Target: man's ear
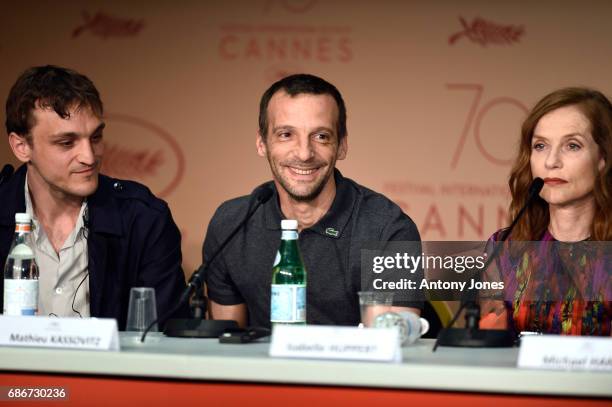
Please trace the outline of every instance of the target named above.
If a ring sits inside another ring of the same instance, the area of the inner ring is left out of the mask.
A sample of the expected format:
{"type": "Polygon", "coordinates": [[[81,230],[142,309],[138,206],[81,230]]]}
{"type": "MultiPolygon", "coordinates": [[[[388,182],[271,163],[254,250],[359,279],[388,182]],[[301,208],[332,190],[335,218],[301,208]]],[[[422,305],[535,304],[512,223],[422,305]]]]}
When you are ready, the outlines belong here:
{"type": "Polygon", "coordinates": [[[25,136],[19,135],[12,131],[9,135],[9,144],[14,154],[19,161],[26,163],[30,161],[32,153],[32,147],[28,141],[25,136]]]}
{"type": "Polygon", "coordinates": [[[341,160],[345,159],[348,152],[348,134],[345,134],[345,135],[340,142],[339,145],[337,156],[337,160],[341,160]]]}
{"type": "Polygon", "coordinates": [[[260,132],[257,133],[256,142],[256,147],[258,155],[262,157],[266,157],[267,151],[267,147],[264,139],[260,133],[260,132]]]}

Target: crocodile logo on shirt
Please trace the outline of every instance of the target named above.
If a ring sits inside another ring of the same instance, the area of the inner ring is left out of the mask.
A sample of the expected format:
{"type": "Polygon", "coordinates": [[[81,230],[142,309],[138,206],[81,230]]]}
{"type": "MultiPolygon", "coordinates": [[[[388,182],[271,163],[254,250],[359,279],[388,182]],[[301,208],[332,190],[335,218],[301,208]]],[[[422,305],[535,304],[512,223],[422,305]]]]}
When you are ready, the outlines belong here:
{"type": "Polygon", "coordinates": [[[331,228],[326,228],[325,233],[330,236],[337,237],[338,237],[339,233],[336,229],[329,227],[331,228]]]}

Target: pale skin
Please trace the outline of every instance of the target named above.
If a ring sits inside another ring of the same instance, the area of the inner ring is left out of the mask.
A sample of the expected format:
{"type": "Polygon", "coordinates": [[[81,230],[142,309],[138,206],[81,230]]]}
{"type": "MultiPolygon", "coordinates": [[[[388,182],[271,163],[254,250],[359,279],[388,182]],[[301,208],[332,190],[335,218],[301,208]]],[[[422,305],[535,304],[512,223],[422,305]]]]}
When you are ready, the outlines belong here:
{"type": "MultiPolygon", "coordinates": [[[[592,136],[590,122],[576,106],[565,106],[549,112],[540,119],[534,130],[530,161],[533,177],[541,177],[545,183],[540,195],[549,205],[550,220],[548,230],[558,241],[569,242],[581,241],[590,237],[596,207],[593,191],[596,174],[604,169],[605,162],[592,136]]],[[[495,327],[506,328],[506,311],[503,304],[491,306],[497,310],[486,317],[497,320],[495,327]]]]}
{"type": "MultiPolygon", "coordinates": [[[[329,95],[298,94],[292,97],[282,90],[273,95],[268,106],[268,133],[264,136],[258,132],[256,138],[256,149],[259,156],[267,159],[273,174],[282,212],[287,219],[297,219],[299,231],[308,228],[318,222],[329,210],[335,198],[336,188],[333,172],[336,161],[345,159],[348,151],[347,135],[338,142],[337,126],[338,108],[334,99],[329,95]]],[[[209,310],[211,319],[223,319],[236,320],[241,327],[247,326],[248,314],[246,304],[230,305],[221,305],[211,300],[209,310]]],[[[392,307],[392,311],[411,311],[420,315],[420,309],[405,307],[392,307]]]]}
{"type": "Polygon", "coordinates": [[[19,161],[28,165],[28,186],[35,215],[44,230],[57,254],[69,235],[74,230],[83,200],[97,189],[99,172],[103,151],[102,135],[104,124],[102,120],[94,114],[90,108],[73,106],[69,109],[70,115],[66,120],[62,118],[50,108],[44,108],[37,104],[33,112],[34,124],[28,135],[20,135],[13,132],[9,133],[9,144],[14,154],[19,161]]]}
{"type": "Polygon", "coordinates": [[[550,221],[548,229],[557,240],[568,242],[580,241],[589,238],[595,212],[595,201],[593,195],[593,187],[597,173],[603,170],[605,163],[591,134],[589,121],[576,106],[567,106],[555,110],[542,117],[535,128],[532,143],[531,165],[533,176],[544,178],[545,184],[540,194],[549,204],[550,221]]]}

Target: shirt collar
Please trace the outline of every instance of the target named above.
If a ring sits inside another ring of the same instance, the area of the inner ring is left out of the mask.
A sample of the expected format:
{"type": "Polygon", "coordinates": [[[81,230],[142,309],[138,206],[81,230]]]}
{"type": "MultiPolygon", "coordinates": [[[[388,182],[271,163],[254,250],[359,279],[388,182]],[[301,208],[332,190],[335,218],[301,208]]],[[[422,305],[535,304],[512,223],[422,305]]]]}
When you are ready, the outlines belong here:
{"type": "MultiPolygon", "coordinates": [[[[327,237],[336,239],[341,237],[343,232],[346,227],[351,216],[356,199],[357,192],[348,180],[343,177],[339,170],[334,169],[334,173],[336,188],[336,194],[333,202],[327,213],[315,224],[306,230],[310,230],[327,237]]],[[[264,206],[265,227],[270,230],[280,230],[280,224],[284,216],[281,211],[279,201],[278,193],[272,181],[274,192],[273,196],[264,206]]]]}
{"type": "MultiPolygon", "coordinates": [[[[39,221],[38,221],[34,212],[32,203],[29,191],[28,180],[28,176],[26,172],[25,178],[24,189],[26,212],[31,216],[32,222],[32,230],[34,234],[35,239],[37,243],[42,236],[39,221]]],[[[84,226],[84,216],[88,217],[87,199],[84,199],[82,203],[75,227],[75,229],[77,232],[74,238],[76,240],[85,233],[84,226]]]]}

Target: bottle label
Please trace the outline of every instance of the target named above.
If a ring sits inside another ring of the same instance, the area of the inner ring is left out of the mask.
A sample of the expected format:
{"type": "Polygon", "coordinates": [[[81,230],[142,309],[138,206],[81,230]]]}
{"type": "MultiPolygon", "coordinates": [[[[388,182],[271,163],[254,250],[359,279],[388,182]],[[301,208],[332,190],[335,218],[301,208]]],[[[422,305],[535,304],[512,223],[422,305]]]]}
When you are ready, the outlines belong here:
{"type": "Polygon", "coordinates": [[[39,280],[24,279],[4,279],[4,307],[3,311],[4,315],[36,315],[38,308],[38,302],[39,280]]]}
{"type": "Polygon", "coordinates": [[[31,232],[31,223],[16,223],[15,229],[15,233],[27,233],[31,232]]]}
{"type": "Polygon", "coordinates": [[[306,323],[306,284],[272,284],[271,295],[271,322],[276,323],[306,323]]]}
{"type": "Polygon", "coordinates": [[[297,240],[298,238],[298,232],[294,230],[283,230],[282,232],[281,239],[284,240],[297,240]]]}

